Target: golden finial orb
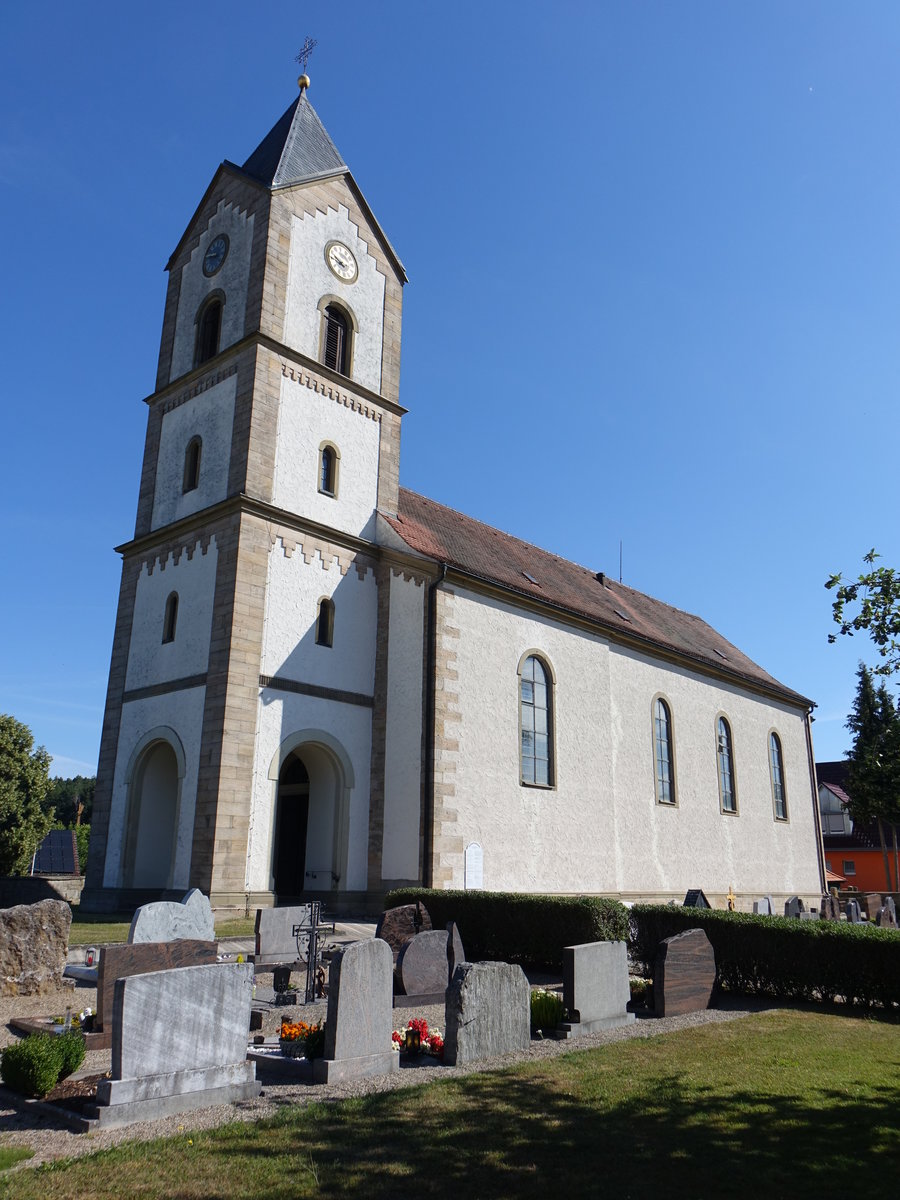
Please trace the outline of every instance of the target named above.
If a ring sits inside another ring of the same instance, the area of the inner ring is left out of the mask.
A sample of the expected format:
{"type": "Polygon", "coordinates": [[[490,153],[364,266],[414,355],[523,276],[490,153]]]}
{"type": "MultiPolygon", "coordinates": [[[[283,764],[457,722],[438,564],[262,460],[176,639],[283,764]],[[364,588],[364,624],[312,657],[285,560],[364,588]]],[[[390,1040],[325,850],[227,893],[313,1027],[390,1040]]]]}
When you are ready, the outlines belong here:
{"type": "Polygon", "coordinates": [[[299,76],[297,82],[301,92],[309,88],[310,86],[310,79],[308,75],[304,73],[299,76]]]}

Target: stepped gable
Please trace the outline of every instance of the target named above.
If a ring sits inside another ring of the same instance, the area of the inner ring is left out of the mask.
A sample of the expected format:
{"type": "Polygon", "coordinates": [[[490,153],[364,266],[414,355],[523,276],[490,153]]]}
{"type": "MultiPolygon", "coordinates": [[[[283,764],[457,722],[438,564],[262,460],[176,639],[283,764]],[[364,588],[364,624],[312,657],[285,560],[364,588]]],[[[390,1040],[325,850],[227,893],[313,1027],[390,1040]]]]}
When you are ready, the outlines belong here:
{"type": "Polygon", "coordinates": [[[649,643],[653,647],[676,652],[718,672],[752,682],[806,707],[813,702],[777,681],[700,618],[677,609],[606,577],[602,581],[596,573],[401,487],[398,515],[381,514],[413,551],[484,580],[594,621],[605,630],[649,643]]]}

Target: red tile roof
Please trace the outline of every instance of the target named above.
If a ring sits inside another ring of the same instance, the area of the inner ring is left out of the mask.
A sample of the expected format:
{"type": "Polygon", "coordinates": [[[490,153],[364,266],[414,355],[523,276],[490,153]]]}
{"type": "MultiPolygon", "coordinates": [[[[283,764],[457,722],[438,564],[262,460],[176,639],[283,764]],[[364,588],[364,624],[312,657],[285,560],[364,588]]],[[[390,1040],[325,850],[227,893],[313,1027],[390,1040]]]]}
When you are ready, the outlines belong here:
{"type": "Polygon", "coordinates": [[[401,487],[398,516],[382,515],[412,550],[465,573],[587,619],[609,632],[687,657],[701,666],[759,685],[803,706],[812,702],[778,682],[701,619],[663,603],[607,577],[601,582],[598,574],[401,487]]]}

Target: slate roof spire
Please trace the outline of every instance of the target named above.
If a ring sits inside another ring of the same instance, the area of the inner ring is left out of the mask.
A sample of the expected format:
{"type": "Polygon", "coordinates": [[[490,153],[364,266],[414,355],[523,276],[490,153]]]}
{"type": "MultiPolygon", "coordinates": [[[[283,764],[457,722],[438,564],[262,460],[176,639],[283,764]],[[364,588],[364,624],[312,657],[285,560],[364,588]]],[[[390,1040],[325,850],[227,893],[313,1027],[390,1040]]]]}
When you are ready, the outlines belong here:
{"type": "MultiPolygon", "coordinates": [[[[242,165],[245,172],[273,188],[285,187],[347,170],[347,166],[306,96],[304,87],[301,83],[301,93],[271,130],[242,165]]],[[[307,76],[301,77],[308,87],[307,76]]]]}

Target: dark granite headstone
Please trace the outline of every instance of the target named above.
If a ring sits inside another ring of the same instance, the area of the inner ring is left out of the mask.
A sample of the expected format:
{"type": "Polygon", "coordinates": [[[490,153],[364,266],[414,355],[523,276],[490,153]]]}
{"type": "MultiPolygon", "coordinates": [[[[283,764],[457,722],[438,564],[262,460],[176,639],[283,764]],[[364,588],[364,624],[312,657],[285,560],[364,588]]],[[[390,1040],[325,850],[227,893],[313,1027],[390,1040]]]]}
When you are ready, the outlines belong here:
{"type": "Polygon", "coordinates": [[[405,943],[398,956],[396,972],[406,996],[427,995],[445,992],[449,981],[448,943],[450,934],[445,930],[430,930],[418,934],[405,943]]]}
{"type": "Polygon", "coordinates": [[[836,920],[840,920],[840,904],[838,898],[833,895],[830,894],[822,896],[820,906],[820,919],[836,920]]]}
{"type": "Polygon", "coordinates": [[[856,899],[852,899],[847,901],[845,912],[847,922],[854,923],[860,923],[862,920],[860,905],[856,899]]]}
{"type": "Polygon", "coordinates": [[[654,1006],[656,1014],[661,1017],[677,1015],[708,1008],[715,982],[716,972],[714,951],[705,932],[700,929],[686,931],[661,942],[657,950],[654,972],[654,1006]]]}
{"type": "Polygon", "coordinates": [[[432,930],[432,923],[429,914],[420,901],[415,903],[385,910],[378,921],[375,932],[375,937],[387,942],[396,958],[406,942],[421,932],[432,930]]]}
{"type": "MultiPolygon", "coordinates": [[[[191,939],[180,939],[171,942],[153,943],[118,944],[105,947],[99,961],[97,988],[97,1011],[93,1028],[111,1037],[111,1021],[116,979],[182,967],[216,964],[218,947],[216,942],[191,939]]],[[[196,996],[196,1002],[202,1006],[203,996],[196,996]]]]}
{"type": "Polygon", "coordinates": [[[806,907],[802,899],[796,896],[792,896],[784,903],[784,913],[785,917],[794,918],[799,918],[802,913],[806,912],[806,907]]]}
{"type": "Polygon", "coordinates": [[[875,922],[882,907],[882,896],[878,893],[867,893],[864,898],[864,911],[867,915],[869,921],[875,922]]]}
{"type": "Polygon", "coordinates": [[[683,903],[683,907],[706,909],[712,909],[710,903],[701,889],[688,889],[683,903]]]}

